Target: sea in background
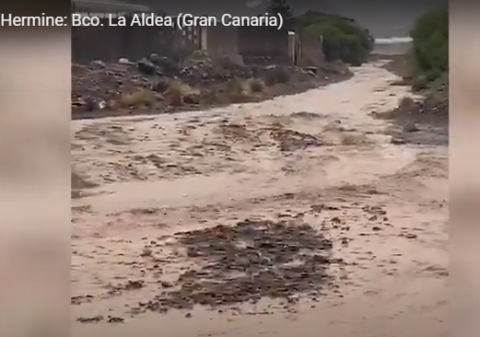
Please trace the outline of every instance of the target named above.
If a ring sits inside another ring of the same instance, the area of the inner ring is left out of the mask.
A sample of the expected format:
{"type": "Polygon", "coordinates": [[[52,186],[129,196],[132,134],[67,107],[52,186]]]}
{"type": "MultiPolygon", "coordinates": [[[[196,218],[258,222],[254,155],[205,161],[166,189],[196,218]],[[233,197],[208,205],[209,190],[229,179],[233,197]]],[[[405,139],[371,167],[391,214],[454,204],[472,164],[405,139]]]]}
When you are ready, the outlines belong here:
{"type": "Polygon", "coordinates": [[[376,38],[374,47],[373,52],[377,54],[390,55],[394,55],[406,53],[411,47],[412,42],[412,38],[408,37],[393,37],[389,38],[376,38]]]}

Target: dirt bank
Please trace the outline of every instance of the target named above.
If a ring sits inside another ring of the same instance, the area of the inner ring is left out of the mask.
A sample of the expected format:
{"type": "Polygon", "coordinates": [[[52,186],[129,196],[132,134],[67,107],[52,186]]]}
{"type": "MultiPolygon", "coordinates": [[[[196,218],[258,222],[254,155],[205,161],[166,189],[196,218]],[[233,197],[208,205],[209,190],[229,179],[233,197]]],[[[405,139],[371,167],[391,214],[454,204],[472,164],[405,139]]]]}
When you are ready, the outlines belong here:
{"type": "Polygon", "coordinates": [[[349,80],[306,92],[258,103],[241,104],[200,112],[187,112],[170,115],[107,118],[72,122],[72,150],[76,179],[83,187],[72,201],[72,291],[73,335],[129,336],[133,334],[175,336],[288,336],[299,334],[308,337],[318,336],[318,331],[331,337],[376,336],[411,337],[411,325],[423,336],[439,337],[446,332],[447,236],[448,150],[444,143],[430,142],[420,144],[391,142],[390,121],[372,118],[371,112],[391,111],[408,92],[408,87],[391,85],[397,78],[377,63],[354,68],[355,76],[349,80]]]}
{"type": "Polygon", "coordinates": [[[194,53],[191,57],[181,62],[176,62],[154,54],[135,63],[121,58],[118,63],[105,63],[101,61],[95,61],[88,65],[72,64],[72,119],[92,119],[113,116],[152,115],[191,110],[199,110],[236,103],[255,102],[267,100],[280,95],[294,94],[310,89],[350,78],[351,74],[347,66],[341,63],[326,63],[313,67],[307,67],[268,65],[258,66],[235,63],[229,59],[212,61],[206,53],[194,53]]]}
{"type": "Polygon", "coordinates": [[[411,92],[400,100],[398,106],[390,111],[372,111],[372,117],[388,120],[393,122],[389,129],[389,133],[393,136],[393,142],[406,142],[419,144],[430,143],[447,145],[448,141],[449,105],[449,93],[448,78],[446,82],[441,78],[421,90],[416,90],[415,83],[416,79],[412,78],[412,62],[409,55],[397,55],[384,57],[384,69],[401,78],[390,83],[394,86],[405,86],[411,92]]]}

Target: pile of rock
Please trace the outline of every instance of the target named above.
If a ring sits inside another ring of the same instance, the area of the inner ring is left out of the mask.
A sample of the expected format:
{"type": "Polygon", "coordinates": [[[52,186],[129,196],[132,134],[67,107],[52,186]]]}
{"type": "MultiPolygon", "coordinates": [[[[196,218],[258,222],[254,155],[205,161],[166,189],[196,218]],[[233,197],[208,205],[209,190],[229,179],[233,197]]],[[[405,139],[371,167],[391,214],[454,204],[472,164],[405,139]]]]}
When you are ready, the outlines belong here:
{"type": "Polygon", "coordinates": [[[260,99],[272,94],[272,90],[264,91],[262,87],[286,86],[301,83],[313,83],[317,78],[325,79],[316,69],[306,69],[290,66],[247,66],[228,58],[213,61],[205,51],[196,51],[182,63],[175,62],[164,56],[153,54],[134,62],[124,58],[115,63],[107,63],[100,61],[94,61],[87,65],[72,64],[72,94],[73,112],[130,109],[137,109],[144,107],[157,112],[163,112],[173,108],[188,105],[212,105],[244,101],[248,98],[260,99]]]}

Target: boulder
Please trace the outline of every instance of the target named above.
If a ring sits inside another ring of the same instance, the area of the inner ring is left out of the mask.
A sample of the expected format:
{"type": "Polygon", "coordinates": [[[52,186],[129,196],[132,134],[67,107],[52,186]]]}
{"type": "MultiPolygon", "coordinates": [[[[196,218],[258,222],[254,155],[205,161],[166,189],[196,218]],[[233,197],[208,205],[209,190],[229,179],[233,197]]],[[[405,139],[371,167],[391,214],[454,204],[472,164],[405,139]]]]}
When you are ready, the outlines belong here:
{"type": "Polygon", "coordinates": [[[151,76],[155,75],[157,73],[157,69],[156,65],[146,58],[143,58],[137,62],[137,67],[140,73],[151,76]]]}
{"type": "Polygon", "coordinates": [[[106,67],[106,66],[105,62],[104,62],[100,60],[95,60],[90,63],[90,66],[95,69],[105,69],[106,67]]]}
{"type": "Polygon", "coordinates": [[[191,92],[184,95],[183,100],[184,103],[187,104],[196,105],[200,104],[201,96],[199,92],[191,92]]]}
{"type": "Polygon", "coordinates": [[[125,58],[120,58],[118,61],[119,64],[128,65],[133,65],[133,61],[132,63],[129,59],[125,58]]]}

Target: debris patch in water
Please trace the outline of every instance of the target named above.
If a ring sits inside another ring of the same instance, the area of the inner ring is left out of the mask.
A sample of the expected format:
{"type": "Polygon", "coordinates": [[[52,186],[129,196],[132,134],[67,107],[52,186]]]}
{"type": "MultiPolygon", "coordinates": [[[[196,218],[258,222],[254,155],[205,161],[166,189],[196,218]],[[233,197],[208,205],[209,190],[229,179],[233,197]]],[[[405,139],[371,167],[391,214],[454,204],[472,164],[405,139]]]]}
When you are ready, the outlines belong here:
{"type": "Polygon", "coordinates": [[[323,286],[332,280],[327,274],[329,264],[333,262],[330,256],[333,243],[307,224],[296,224],[291,222],[255,221],[246,220],[231,227],[222,225],[206,229],[179,233],[175,235],[178,241],[185,249],[188,257],[198,260],[198,268],[189,270],[181,274],[174,286],[156,297],[147,303],[141,303],[138,309],[164,312],[171,308],[180,309],[190,309],[197,304],[213,307],[247,302],[254,303],[265,297],[277,299],[282,298],[290,300],[300,294],[315,298],[319,297],[323,286]]]}

